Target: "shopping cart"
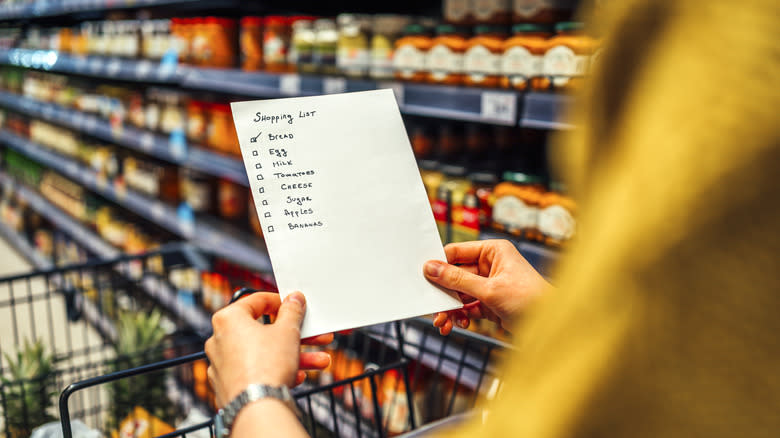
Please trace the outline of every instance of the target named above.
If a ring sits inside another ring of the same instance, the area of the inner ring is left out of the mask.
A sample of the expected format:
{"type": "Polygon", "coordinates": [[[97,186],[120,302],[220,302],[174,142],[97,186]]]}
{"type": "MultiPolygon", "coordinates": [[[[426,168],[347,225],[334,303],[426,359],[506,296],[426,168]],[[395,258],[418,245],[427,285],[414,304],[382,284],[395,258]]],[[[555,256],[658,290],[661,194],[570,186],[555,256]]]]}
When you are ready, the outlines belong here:
{"type": "MultiPolygon", "coordinates": [[[[186,245],[174,245],[148,254],[55,269],[0,279],[0,324],[5,325],[0,350],[4,355],[0,362],[0,431],[7,437],[28,436],[36,426],[59,418],[65,437],[72,437],[77,427],[98,430],[103,436],[134,437],[213,437],[214,394],[208,384],[205,371],[208,365],[202,350],[204,339],[211,333],[209,316],[185,296],[199,296],[199,291],[183,291],[169,280],[185,270],[198,272],[211,270],[212,258],[186,245]],[[17,356],[27,354],[26,340],[40,339],[49,350],[42,357],[51,356],[49,372],[26,378],[12,375],[17,356]],[[157,325],[164,328],[165,337],[144,336],[127,329],[126,314],[140,315],[148,323],[157,309],[164,311],[157,325]],[[67,388],[60,394],[58,410],[54,407],[57,390],[67,388]],[[127,344],[138,343],[137,349],[127,348],[127,344]]],[[[312,436],[381,437],[426,431],[433,424],[456,420],[473,406],[480,394],[489,397],[496,393],[500,381],[494,364],[508,345],[494,339],[458,329],[448,337],[441,337],[428,320],[422,318],[378,325],[336,335],[336,340],[324,349],[332,353],[332,365],[326,370],[311,374],[293,393],[303,413],[303,424],[312,436]]],[[[234,299],[255,290],[244,288],[235,293],[234,299]]]]}

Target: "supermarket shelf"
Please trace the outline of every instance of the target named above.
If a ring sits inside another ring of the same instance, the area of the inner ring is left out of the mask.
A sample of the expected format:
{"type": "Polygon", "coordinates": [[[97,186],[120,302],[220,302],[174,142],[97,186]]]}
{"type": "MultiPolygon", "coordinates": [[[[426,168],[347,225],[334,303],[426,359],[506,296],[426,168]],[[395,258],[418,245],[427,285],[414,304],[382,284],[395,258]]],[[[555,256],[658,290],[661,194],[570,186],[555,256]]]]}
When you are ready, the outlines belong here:
{"type": "Polygon", "coordinates": [[[197,0],[37,0],[29,3],[10,4],[6,3],[0,6],[0,20],[23,19],[64,15],[86,12],[108,11],[118,9],[137,8],[192,3],[197,0]]]}
{"type": "Polygon", "coordinates": [[[314,95],[371,90],[383,88],[393,89],[401,111],[405,113],[458,120],[488,123],[512,126],[517,123],[518,106],[520,94],[512,91],[480,89],[476,88],[418,84],[410,84],[393,81],[377,81],[315,75],[279,74],[222,69],[188,68],[183,76],[182,87],[230,93],[256,97],[274,97],[314,95]]]}
{"type": "Polygon", "coordinates": [[[61,73],[74,74],[118,80],[175,84],[181,80],[182,70],[176,63],[155,62],[148,60],[133,60],[116,57],[90,56],[73,56],[50,50],[12,49],[8,50],[0,50],[0,63],[3,64],[61,73]]]}
{"type": "MultiPolygon", "coordinates": [[[[30,206],[41,215],[45,217],[88,250],[102,258],[114,258],[120,256],[121,253],[75,220],[69,217],[43,197],[37,193],[21,185],[15,185],[15,193],[21,198],[26,200],[30,206]]],[[[0,181],[3,185],[14,184],[13,179],[0,172],[0,181]]]]}
{"type": "MultiPolygon", "coordinates": [[[[26,200],[30,206],[40,214],[45,217],[84,247],[100,257],[106,259],[112,259],[122,256],[121,252],[87,229],[77,221],[67,215],[39,194],[21,185],[16,185],[15,190],[18,196],[26,200]]],[[[139,281],[145,292],[175,316],[183,321],[201,336],[208,336],[211,332],[210,318],[202,309],[190,307],[183,304],[176,298],[176,293],[168,283],[152,275],[148,275],[139,281]]],[[[0,172],[0,181],[1,185],[14,184],[13,179],[0,172]]]]}
{"type": "Polygon", "coordinates": [[[197,219],[192,222],[183,219],[178,216],[176,209],[156,199],[152,199],[101,179],[92,171],[72,160],[61,156],[39,145],[0,129],[0,142],[52,169],[78,182],[92,191],[120,205],[186,239],[202,249],[226,258],[239,261],[250,268],[265,272],[271,272],[270,260],[261,241],[241,233],[237,233],[216,221],[197,219]]]}
{"type": "Polygon", "coordinates": [[[0,105],[9,109],[81,132],[106,141],[124,146],[172,163],[181,165],[214,176],[223,177],[240,184],[249,185],[244,166],[239,160],[216,154],[197,147],[189,147],[178,145],[167,137],[130,126],[113,127],[109,122],[101,118],[78,111],[65,108],[59,105],[43,102],[10,93],[0,91],[0,105]]]}
{"type": "Polygon", "coordinates": [[[516,246],[518,250],[534,268],[545,276],[549,276],[550,271],[560,255],[559,251],[546,247],[540,244],[531,242],[518,240],[515,236],[509,234],[491,230],[480,231],[479,240],[501,239],[510,241],[516,246]]]}
{"type": "Polygon", "coordinates": [[[290,97],[361,91],[383,88],[393,89],[402,112],[409,114],[510,126],[519,125],[524,127],[548,129],[568,129],[572,126],[560,119],[563,109],[571,102],[571,97],[555,93],[528,92],[524,93],[508,90],[381,81],[317,75],[281,74],[224,69],[188,67],[171,64],[94,56],[78,57],[53,51],[13,49],[0,51],[0,63],[44,70],[122,80],[176,84],[189,88],[254,97],[290,97]]]}

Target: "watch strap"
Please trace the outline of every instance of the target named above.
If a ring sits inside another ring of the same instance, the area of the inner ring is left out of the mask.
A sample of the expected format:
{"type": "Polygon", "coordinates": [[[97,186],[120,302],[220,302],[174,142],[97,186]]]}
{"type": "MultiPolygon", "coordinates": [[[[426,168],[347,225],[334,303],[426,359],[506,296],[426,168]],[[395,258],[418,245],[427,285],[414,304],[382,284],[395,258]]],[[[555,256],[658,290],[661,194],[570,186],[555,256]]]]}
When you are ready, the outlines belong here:
{"type": "Polygon", "coordinates": [[[277,399],[285,403],[300,420],[300,412],[289,390],[286,386],[275,386],[260,384],[249,384],[247,388],[238,395],[220,410],[219,410],[215,419],[216,438],[223,438],[229,436],[234,421],[240,411],[247,405],[255,401],[270,397],[277,399]]]}

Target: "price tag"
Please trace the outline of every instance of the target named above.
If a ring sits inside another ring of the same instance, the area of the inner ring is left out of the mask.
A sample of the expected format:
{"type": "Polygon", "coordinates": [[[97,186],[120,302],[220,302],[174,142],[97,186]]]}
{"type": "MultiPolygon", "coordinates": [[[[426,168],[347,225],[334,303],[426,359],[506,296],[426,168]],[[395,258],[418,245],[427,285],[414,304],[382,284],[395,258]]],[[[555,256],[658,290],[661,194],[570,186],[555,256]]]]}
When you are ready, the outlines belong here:
{"type": "Polygon", "coordinates": [[[106,69],[107,75],[112,76],[117,76],[121,69],[121,63],[119,59],[114,58],[110,60],[111,61],[107,64],[106,69]]]}
{"type": "Polygon", "coordinates": [[[103,66],[103,62],[101,59],[97,58],[93,58],[90,62],[90,67],[89,65],[90,70],[93,74],[97,74],[102,68],[103,66]]]}
{"type": "Polygon", "coordinates": [[[403,84],[396,82],[389,81],[378,82],[378,88],[382,89],[387,88],[392,89],[399,107],[403,106],[405,100],[404,89],[403,84]]]}
{"type": "Polygon", "coordinates": [[[286,95],[299,95],[301,87],[300,80],[300,76],[296,74],[285,74],[280,77],[280,93],[286,95]]]}
{"type": "Polygon", "coordinates": [[[347,86],[347,82],[345,78],[335,77],[326,77],[323,81],[323,92],[326,94],[333,94],[342,93],[346,91],[347,86]]]}
{"type": "Polygon", "coordinates": [[[152,134],[148,132],[146,132],[141,136],[140,141],[140,148],[147,152],[151,151],[154,145],[154,139],[152,134]]]}
{"type": "Polygon", "coordinates": [[[159,203],[155,203],[154,205],[153,203],[151,210],[151,214],[154,219],[158,221],[162,221],[165,216],[165,214],[164,207],[159,203]]]}
{"type": "Polygon", "coordinates": [[[144,60],[137,63],[135,71],[135,75],[137,79],[142,79],[148,76],[152,69],[152,64],[148,61],[144,60]]]}
{"type": "Polygon", "coordinates": [[[513,93],[486,91],[481,94],[481,117],[490,121],[503,122],[507,124],[514,125],[517,121],[517,95],[513,93]]]}

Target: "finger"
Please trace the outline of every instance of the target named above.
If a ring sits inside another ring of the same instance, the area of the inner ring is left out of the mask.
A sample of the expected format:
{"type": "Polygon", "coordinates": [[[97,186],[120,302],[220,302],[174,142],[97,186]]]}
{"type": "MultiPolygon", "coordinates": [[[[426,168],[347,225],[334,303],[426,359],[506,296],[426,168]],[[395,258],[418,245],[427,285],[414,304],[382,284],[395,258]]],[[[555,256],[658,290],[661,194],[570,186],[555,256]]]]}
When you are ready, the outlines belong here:
{"type": "Polygon", "coordinates": [[[458,267],[472,274],[479,274],[479,266],[477,265],[469,264],[466,264],[462,265],[458,265],[458,267]]]}
{"type": "Polygon", "coordinates": [[[241,312],[250,315],[254,320],[266,314],[276,314],[280,307],[281,301],[278,293],[266,292],[258,292],[245,297],[228,306],[226,309],[231,309],[232,312],[241,312]]]}
{"type": "Polygon", "coordinates": [[[448,262],[453,264],[457,263],[472,264],[477,264],[484,249],[491,245],[495,244],[496,240],[484,240],[482,241],[476,241],[455,243],[451,243],[445,246],[444,249],[448,262]]]}
{"type": "Polygon", "coordinates": [[[301,341],[302,345],[307,345],[322,346],[330,344],[334,339],[334,333],[329,333],[325,334],[303,339],[301,341]]]}
{"type": "Polygon", "coordinates": [[[284,326],[300,328],[305,314],[305,298],[301,292],[293,292],[286,297],[280,307],[275,324],[284,326]]]}
{"type": "Polygon", "coordinates": [[[437,313],[433,321],[433,325],[436,327],[441,327],[448,318],[448,316],[449,316],[447,312],[441,312],[437,313]]]}
{"type": "Polygon", "coordinates": [[[452,330],[453,326],[452,327],[452,323],[449,319],[439,328],[440,334],[445,336],[449,335],[452,330]]]}
{"type": "Polygon", "coordinates": [[[294,386],[297,386],[303,383],[306,379],[306,374],[303,370],[299,370],[296,375],[294,386]]]}
{"type": "Polygon", "coordinates": [[[458,267],[439,261],[427,261],[424,266],[424,273],[427,279],[439,285],[449,289],[464,293],[473,297],[480,299],[486,289],[487,278],[470,273],[458,267]]]}
{"type": "Polygon", "coordinates": [[[324,369],[331,364],[331,358],[329,354],[325,352],[305,352],[300,354],[299,363],[299,368],[308,370],[317,369],[324,369]]]}
{"type": "Polygon", "coordinates": [[[216,373],[214,367],[210,365],[207,369],[207,376],[208,380],[211,385],[212,389],[213,388],[215,387],[216,379],[216,373]]]}

